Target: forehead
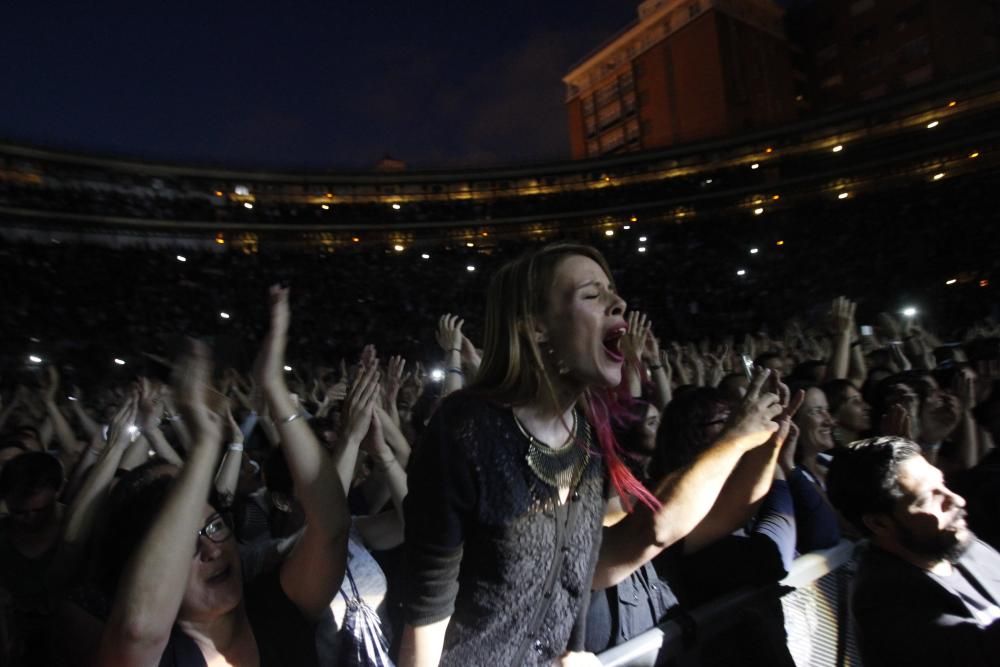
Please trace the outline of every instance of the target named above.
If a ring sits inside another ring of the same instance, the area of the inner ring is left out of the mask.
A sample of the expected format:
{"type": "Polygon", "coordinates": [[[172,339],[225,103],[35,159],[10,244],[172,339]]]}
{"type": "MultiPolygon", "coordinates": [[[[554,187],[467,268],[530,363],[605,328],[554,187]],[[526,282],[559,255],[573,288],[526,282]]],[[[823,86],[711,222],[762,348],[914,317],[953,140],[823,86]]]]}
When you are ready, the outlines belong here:
{"type": "Polygon", "coordinates": [[[814,387],[808,389],[803,400],[803,407],[807,409],[823,408],[827,408],[828,405],[825,394],[819,389],[814,387]]]}
{"type": "Polygon", "coordinates": [[[943,476],[939,469],[933,466],[921,456],[914,456],[900,463],[898,467],[897,482],[899,490],[904,494],[904,499],[920,496],[928,489],[940,484],[943,480],[943,476]]]}
{"type": "Polygon", "coordinates": [[[560,260],[556,267],[553,278],[553,287],[559,290],[574,289],[583,284],[595,281],[606,286],[610,281],[609,277],[595,260],[582,255],[570,255],[560,260]]]}

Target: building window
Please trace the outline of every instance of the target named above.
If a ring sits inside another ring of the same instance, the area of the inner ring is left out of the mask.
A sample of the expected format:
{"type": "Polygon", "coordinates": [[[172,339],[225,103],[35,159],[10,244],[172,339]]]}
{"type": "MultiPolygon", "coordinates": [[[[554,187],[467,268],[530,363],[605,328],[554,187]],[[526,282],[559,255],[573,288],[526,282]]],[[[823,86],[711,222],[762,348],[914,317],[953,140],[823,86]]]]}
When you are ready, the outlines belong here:
{"type": "Polygon", "coordinates": [[[601,147],[602,151],[607,152],[613,151],[621,146],[625,143],[625,132],[623,127],[617,127],[601,135],[601,147]]]}
{"type": "Polygon", "coordinates": [[[601,108],[618,97],[618,92],[616,84],[611,84],[599,90],[596,95],[596,107],[601,108]]]}
{"type": "Polygon", "coordinates": [[[622,107],[620,102],[616,101],[615,102],[606,106],[601,108],[598,114],[598,125],[603,128],[617,121],[622,116],[622,107]]]}
{"type": "Polygon", "coordinates": [[[639,123],[637,119],[631,119],[625,126],[626,142],[631,143],[639,139],[639,123]]]}

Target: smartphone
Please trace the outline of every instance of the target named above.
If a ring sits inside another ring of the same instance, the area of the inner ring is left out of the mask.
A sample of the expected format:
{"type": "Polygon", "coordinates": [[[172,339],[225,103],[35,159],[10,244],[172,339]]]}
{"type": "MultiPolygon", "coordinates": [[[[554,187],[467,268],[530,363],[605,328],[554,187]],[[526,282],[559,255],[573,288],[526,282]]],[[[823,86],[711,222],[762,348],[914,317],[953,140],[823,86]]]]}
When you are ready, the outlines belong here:
{"type": "Polygon", "coordinates": [[[743,367],[745,375],[748,381],[752,380],[754,365],[753,359],[748,354],[742,354],[741,357],[743,367]]]}
{"type": "Polygon", "coordinates": [[[874,333],[873,327],[870,325],[862,325],[860,328],[860,332],[862,336],[872,336],[874,333]]]}

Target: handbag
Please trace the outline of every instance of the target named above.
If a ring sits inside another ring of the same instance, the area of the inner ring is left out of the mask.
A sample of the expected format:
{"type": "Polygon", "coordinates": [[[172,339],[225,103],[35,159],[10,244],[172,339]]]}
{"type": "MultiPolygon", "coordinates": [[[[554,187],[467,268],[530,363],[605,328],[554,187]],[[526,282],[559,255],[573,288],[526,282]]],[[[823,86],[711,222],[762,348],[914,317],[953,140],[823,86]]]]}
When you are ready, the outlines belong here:
{"type": "Polygon", "coordinates": [[[395,667],[389,655],[389,645],[382,629],[381,620],[375,610],[363,600],[359,593],[349,568],[345,573],[353,594],[350,598],[341,586],[340,593],[344,598],[346,605],[343,626],[338,633],[339,645],[337,665],[347,667],[395,667]]]}

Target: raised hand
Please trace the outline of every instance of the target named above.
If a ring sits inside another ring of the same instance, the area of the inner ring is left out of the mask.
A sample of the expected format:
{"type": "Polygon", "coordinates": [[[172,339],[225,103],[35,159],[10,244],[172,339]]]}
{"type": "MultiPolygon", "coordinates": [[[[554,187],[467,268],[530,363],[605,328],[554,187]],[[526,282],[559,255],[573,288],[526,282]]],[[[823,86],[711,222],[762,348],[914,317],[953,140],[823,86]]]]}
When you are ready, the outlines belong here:
{"type": "Polygon", "coordinates": [[[48,404],[54,403],[60,382],[60,378],[58,370],[54,365],[49,365],[46,370],[47,381],[41,386],[43,400],[48,404]]]}
{"type": "Polygon", "coordinates": [[[199,341],[191,340],[188,349],[183,353],[174,366],[173,380],[178,409],[194,443],[218,447],[222,439],[222,431],[221,418],[209,408],[208,396],[211,373],[211,365],[208,346],[199,341]]]}
{"type": "Polygon", "coordinates": [[[775,420],[785,409],[776,393],[761,391],[765,383],[772,373],[767,369],[757,369],[754,374],[743,400],[733,412],[723,433],[723,437],[735,439],[743,449],[747,451],[767,442],[780,426],[775,420]]]}
{"type": "Polygon", "coordinates": [[[389,358],[386,373],[385,382],[383,386],[384,402],[387,407],[395,405],[397,400],[398,394],[406,378],[404,374],[406,361],[401,356],[396,355],[389,358]]]}
{"type": "Polygon", "coordinates": [[[912,421],[909,411],[902,405],[897,403],[891,406],[883,417],[880,426],[881,435],[892,435],[912,440],[913,435],[912,428],[912,421]]]}
{"type": "Polygon", "coordinates": [[[159,388],[153,386],[152,382],[146,378],[139,378],[137,389],[138,421],[140,427],[144,430],[159,427],[164,411],[164,403],[161,399],[159,388]]]}
{"type": "Polygon", "coordinates": [[[832,303],[830,317],[831,329],[835,335],[852,334],[855,327],[855,318],[856,304],[845,297],[841,296],[835,298],[832,303]]]}
{"type": "Polygon", "coordinates": [[[446,353],[453,351],[461,352],[463,335],[461,329],[465,321],[458,316],[449,313],[440,317],[436,334],[436,339],[438,344],[442,349],[446,353]]]}
{"type": "Polygon", "coordinates": [[[376,400],[380,390],[377,365],[373,365],[359,373],[347,396],[342,411],[342,423],[341,430],[344,440],[360,444],[367,433],[370,426],[376,400]]]}
{"type": "Polygon", "coordinates": [[[287,342],[287,334],[290,320],[289,289],[274,284],[269,290],[270,318],[269,329],[254,365],[254,376],[258,385],[263,388],[280,386],[284,386],[283,370],[285,353],[287,342]]]}
{"type": "Polygon", "coordinates": [[[119,408],[110,421],[107,433],[107,445],[113,447],[123,447],[131,443],[134,438],[135,433],[134,429],[138,410],[138,396],[134,391],[119,408]]]}
{"type": "Polygon", "coordinates": [[[648,320],[646,315],[638,311],[630,311],[627,319],[628,329],[622,342],[622,346],[627,360],[637,365],[645,348],[647,338],[650,336],[651,324],[648,320]]]}

